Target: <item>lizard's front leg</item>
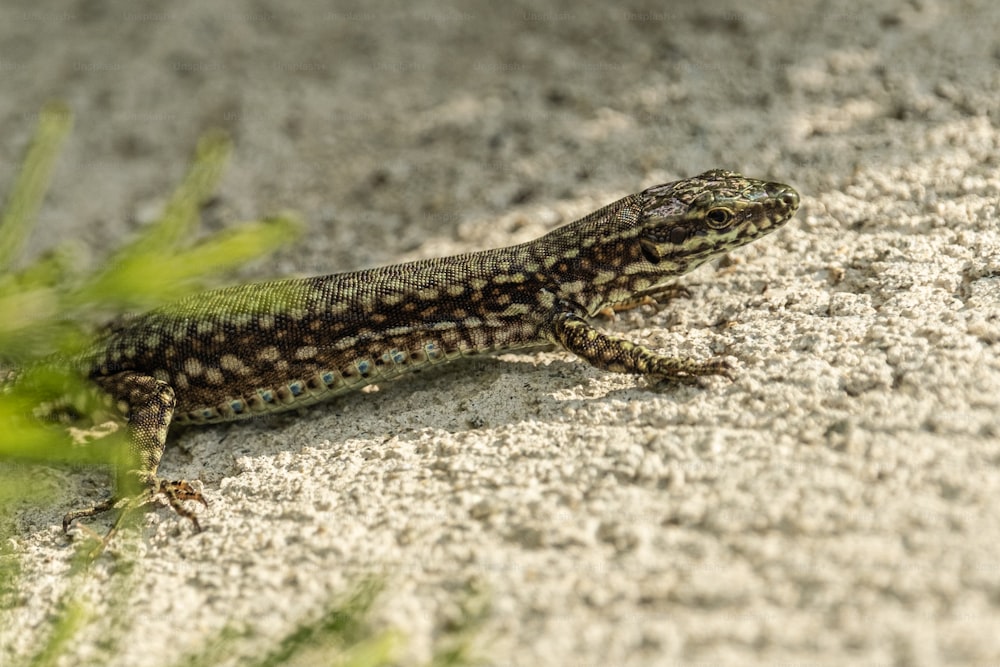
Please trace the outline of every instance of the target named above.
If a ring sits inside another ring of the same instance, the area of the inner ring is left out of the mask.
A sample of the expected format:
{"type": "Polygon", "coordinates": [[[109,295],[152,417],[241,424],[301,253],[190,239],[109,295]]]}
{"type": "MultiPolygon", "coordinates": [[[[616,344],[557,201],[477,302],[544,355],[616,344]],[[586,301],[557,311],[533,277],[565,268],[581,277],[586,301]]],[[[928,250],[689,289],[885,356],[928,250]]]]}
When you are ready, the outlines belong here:
{"type": "Polygon", "coordinates": [[[550,339],[598,368],[611,371],[644,375],[660,380],[679,381],[690,381],[699,376],[718,375],[730,377],[732,366],[725,358],[716,358],[703,361],[680,357],[669,357],[615,335],[603,332],[595,328],[585,319],[567,307],[563,310],[557,310],[547,327],[550,339]]]}
{"type": "Polygon", "coordinates": [[[137,466],[127,474],[136,475],[146,488],[136,499],[113,497],[92,507],[68,513],[62,521],[65,531],[75,519],[95,515],[114,508],[139,506],[162,494],[177,513],[191,520],[196,530],[200,530],[196,515],[182,506],[183,500],[196,500],[207,506],[204,496],[185,481],[160,481],[156,473],[166,442],[166,438],[176,401],[172,387],[166,383],[141,373],[128,371],[112,375],[94,378],[95,383],[113,398],[119,410],[127,419],[129,443],[129,466],[137,466]]]}

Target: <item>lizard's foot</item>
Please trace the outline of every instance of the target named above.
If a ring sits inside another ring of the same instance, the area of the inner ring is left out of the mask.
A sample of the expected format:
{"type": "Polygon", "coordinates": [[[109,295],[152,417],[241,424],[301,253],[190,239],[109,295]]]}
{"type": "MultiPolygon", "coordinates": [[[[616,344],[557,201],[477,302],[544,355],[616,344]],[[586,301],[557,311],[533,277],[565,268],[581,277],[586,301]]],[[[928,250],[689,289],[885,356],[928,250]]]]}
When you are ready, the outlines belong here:
{"type": "Polygon", "coordinates": [[[97,515],[108,511],[117,508],[122,499],[110,497],[102,502],[85,509],[72,511],[64,515],[62,522],[63,531],[67,532],[72,523],[78,519],[97,515]]]}
{"type": "Polygon", "coordinates": [[[188,519],[192,522],[195,532],[201,532],[201,528],[195,513],[182,505],[182,501],[191,500],[199,502],[205,507],[209,505],[201,492],[197,490],[186,480],[172,481],[159,480],[157,489],[155,493],[163,495],[172,509],[179,515],[188,519]]]}
{"type": "Polygon", "coordinates": [[[121,514],[116,518],[114,526],[106,537],[105,541],[116,531],[124,516],[128,513],[154,501],[157,496],[162,495],[170,506],[177,514],[190,520],[196,532],[200,532],[201,528],[195,513],[182,505],[183,501],[192,500],[199,502],[207,508],[208,504],[202,493],[185,480],[169,481],[152,478],[146,490],[133,497],[111,497],[91,507],[70,512],[65,515],[62,522],[63,530],[67,532],[72,523],[78,519],[97,515],[112,510],[118,510],[121,514]]]}
{"type": "Polygon", "coordinates": [[[700,378],[715,375],[722,376],[732,382],[735,378],[736,364],[728,357],[718,357],[703,361],[695,361],[687,359],[678,359],[662,358],[661,367],[652,374],[660,376],[654,385],[657,389],[669,387],[678,383],[689,384],[697,383],[700,378]]]}

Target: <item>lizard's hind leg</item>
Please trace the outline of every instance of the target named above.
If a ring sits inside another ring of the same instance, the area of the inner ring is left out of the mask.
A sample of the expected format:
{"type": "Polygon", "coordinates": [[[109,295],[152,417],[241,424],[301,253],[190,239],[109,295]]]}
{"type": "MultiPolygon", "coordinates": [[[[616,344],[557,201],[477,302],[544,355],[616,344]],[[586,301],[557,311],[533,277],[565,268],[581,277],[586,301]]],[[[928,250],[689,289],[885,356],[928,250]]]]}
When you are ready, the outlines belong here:
{"type": "Polygon", "coordinates": [[[113,509],[120,509],[124,512],[146,504],[158,495],[163,495],[169,504],[178,514],[191,520],[196,530],[201,528],[194,513],[182,506],[184,500],[194,500],[207,505],[202,494],[185,481],[165,481],[157,478],[157,469],[165,447],[167,435],[176,402],[173,387],[151,376],[131,371],[126,372],[93,378],[97,385],[110,396],[127,421],[129,442],[126,475],[137,476],[139,484],[146,488],[134,498],[123,497],[117,493],[110,498],[89,508],[68,513],[63,520],[64,531],[77,519],[98,514],[113,509]]]}

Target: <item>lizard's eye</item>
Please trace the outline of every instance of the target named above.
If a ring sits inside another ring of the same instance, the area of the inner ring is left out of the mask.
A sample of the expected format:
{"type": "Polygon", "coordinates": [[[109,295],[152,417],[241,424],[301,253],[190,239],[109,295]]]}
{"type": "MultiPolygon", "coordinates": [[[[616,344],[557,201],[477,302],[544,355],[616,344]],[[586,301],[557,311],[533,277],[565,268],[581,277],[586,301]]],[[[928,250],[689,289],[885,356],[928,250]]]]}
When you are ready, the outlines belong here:
{"type": "Polygon", "coordinates": [[[722,229],[728,226],[732,221],[734,217],[734,213],[730,209],[724,208],[712,208],[705,215],[706,222],[711,229],[722,229]]]}

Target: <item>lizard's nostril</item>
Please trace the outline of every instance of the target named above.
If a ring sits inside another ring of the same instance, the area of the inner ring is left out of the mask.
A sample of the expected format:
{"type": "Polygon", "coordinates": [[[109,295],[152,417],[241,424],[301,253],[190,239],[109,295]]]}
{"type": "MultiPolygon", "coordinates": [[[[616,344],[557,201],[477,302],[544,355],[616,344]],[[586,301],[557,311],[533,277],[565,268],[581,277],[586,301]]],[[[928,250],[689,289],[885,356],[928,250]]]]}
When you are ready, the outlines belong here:
{"type": "Polygon", "coordinates": [[[798,193],[794,190],[788,189],[780,196],[780,200],[790,209],[794,209],[799,206],[800,200],[798,193]]]}

